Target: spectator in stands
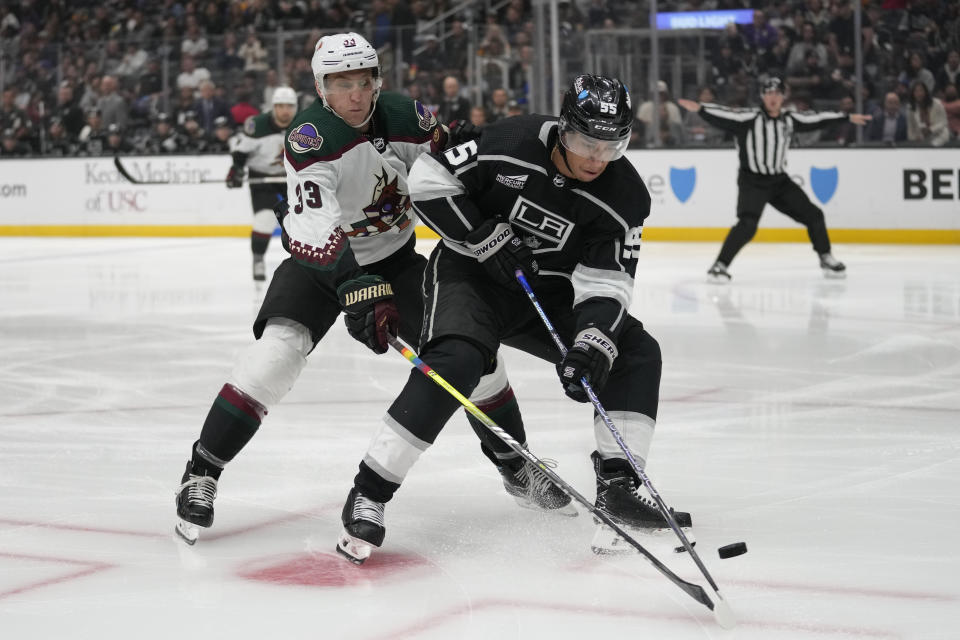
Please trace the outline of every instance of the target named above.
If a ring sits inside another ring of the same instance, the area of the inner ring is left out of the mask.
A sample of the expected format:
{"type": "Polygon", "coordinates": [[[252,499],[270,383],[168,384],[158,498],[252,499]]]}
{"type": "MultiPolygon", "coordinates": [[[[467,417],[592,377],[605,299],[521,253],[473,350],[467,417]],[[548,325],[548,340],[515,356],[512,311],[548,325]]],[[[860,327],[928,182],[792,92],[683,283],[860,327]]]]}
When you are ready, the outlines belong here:
{"type": "MultiPolygon", "coordinates": [[[[685,139],[689,144],[711,146],[716,146],[722,143],[728,136],[726,132],[716,127],[711,126],[701,118],[698,112],[687,111],[685,117],[685,139]]],[[[696,101],[702,104],[711,104],[716,103],[717,99],[712,87],[706,86],[701,88],[696,101]]]]}
{"type": "Polygon", "coordinates": [[[907,137],[909,141],[914,142],[926,143],[936,147],[942,146],[949,140],[950,132],[948,127],[946,110],[940,100],[932,96],[925,83],[921,80],[915,80],[910,87],[910,96],[907,108],[907,137]]]}
{"type": "Polygon", "coordinates": [[[203,59],[207,52],[209,47],[207,40],[200,30],[196,17],[193,15],[188,15],[186,19],[186,32],[181,42],[181,54],[190,56],[196,59],[203,59]]]}
{"type": "Polygon", "coordinates": [[[665,81],[659,80],[656,84],[656,102],[649,100],[642,103],[637,110],[636,116],[644,125],[647,135],[647,143],[651,144],[659,140],[661,146],[675,145],[680,143],[683,139],[683,120],[679,107],[670,98],[669,87],[665,81]],[[659,131],[652,126],[653,118],[653,111],[656,107],[659,111],[659,131]]]}
{"type": "Polygon", "coordinates": [[[955,141],[960,140],[960,96],[958,96],[958,88],[956,84],[949,84],[944,88],[942,103],[947,114],[948,126],[951,132],[951,139],[955,141]]]}
{"type": "Polygon", "coordinates": [[[413,57],[413,66],[411,70],[411,76],[420,80],[428,82],[433,81],[433,74],[438,74],[448,67],[444,59],[444,54],[436,35],[432,34],[426,34],[423,38],[423,49],[413,57]]]}
{"type": "Polygon", "coordinates": [[[180,145],[180,150],[187,153],[201,153],[205,152],[208,143],[206,134],[198,122],[196,113],[192,111],[188,111],[183,114],[183,123],[181,127],[181,135],[178,141],[180,145]]]}
{"type": "Polygon", "coordinates": [[[135,78],[144,68],[149,57],[146,51],[134,40],[129,40],[125,51],[119,64],[114,71],[119,76],[129,78],[135,78]]]}
{"type": "Polygon", "coordinates": [[[515,100],[510,100],[508,103],[508,117],[523,115],[527,114],[527,110],[524,105],[515,100]]]}
{"type": "Polygon", "coordinates": [[[179,150],[179,137],[177,132],[172,125],[171,120],[167,113],[161,112],[156,114],[150,133],[144,144],[144,152],[156,155],[174,153],[179,150]]]}
{"type": "Polygon", "coordinates": [[[243,69],[245,65],[245,60],[240,55],[236,35],[233,31],[228,31],[223,35],[222,45],[215,49],[214,65],[216,69],[226,72],[243,69]]]}
{"type": "Polygon", "coordinates": [[[244,71],[251,72],[265,72],[268,68],[267,62],[268,52],[263,46],[254,30],[248,30],[244,43],[240,47],[237,53],[244,61],[244,71]]]}
{"type": "MultiPolygon", "coordinates": [[[[821,131],[821,141],[830,143],[834,143],[840,146],[846,146],[856,142],[856,131],[858,126],[849,120],[831,124],[821,131]]],[[[845,94],[840,98],[839,111],[848,115],[856,113],[855,106],[855,100],[852,94],[845,94]]]]}
{"type": "Polygon", "coordinates": [[[787,63],[787,74],[789,75],[798,70],[803,69],[806,65],[807,56],[809,51],[813,50],[818,59],[818,63],[821,68],[826,68],[828,61],[828,52],[826,46],[821,42],[817,41],[815,28],[813,24],[806,22],[801,29],[801,39],[793,44],[791,47],[787,63]]]}
{"type": "Polygon", "coordinates": [[[752,23],[744,25],[741,32],[747,47],[759,55],[761,55],[775,45],[779,39],[779,35],[776,29],[769,24],[764,10],[760,9],[756,9],[753,13],[753,19],[752,23]]]}
{"type": "Polygon", "coordinates": [[[197,66],[193,56],[189,55],[183,55],[181,59],[181,72],[177,77],[176,85],[179,89],[188,88],[195,92],[202,81],[211,79],[210,73],[206,68],[197,66]]]}
{"type": "Polygon", "coordinates": [[[234,89],[234,103],[229,110],[234,125],[242,125],[248,117],[260,114],[260,110],[252,104],[251,98],[255,90],[255,84],[253,79],[249,77],[245,77],[239,86],[234,89]]]}
{"type": "Polygon", "coordinates": [[[133,147],[125,137],[123,127],[117,124],[112,124],[107,127],[105,142],[102,152],[103,155],[113,155],[126,154],[133,151],[133,147]]]}
{"type": "Polygon", "coordinates": [[[827,73],[819,64],[818,55],[811,49],[807,54],[806,63],[803,67],[796,70],[787,79],[787,84],[794,93],[798,91],[807,93],[816,99],[829,97],[830,85],[830,79],[827,73]]]}
{"type": "Polygon", "coordinates": [[[95,108],[88,111],[87,116],[87,123],[81,131],[78,137],[78,152],[80,155],[99,156],[102,151],[105,133],[102,121],[101,115],[98,109],[95,108]]]}
{"type": "Polygon", "coordinates": [[[475,106],[470,109],[469,121],[476,127],[481,127],[488,123],[486,109],[481,106],[475,106]]]}
{"type": "MultiPolygon", "coordinates": [[[[833,9],[834,14],[829,23],[827,36],[830,50],[835,57],[842,52],[853,52],[855,45],[856,34],[853,13],[852,0],[834,0],[833,9]]],[[[868,23],[865,15],[863,23],[868,23]]]]}
{"type": "Polygon", "coordinates": [[[731,97],[731,87],[737,83],[737,78],[744,73],[744,67],[741,56],[734,56],[733,40],[729,38],[722,38],[717,53],[712,60],[711,77],[711,85],[716,86],[724,102],[729,102],[731,97]]]}
{"type": "Polygon", "coordinates": [[[17,138],[15,130],[11,128],[5,128],[0,135],[0,158],[13,157],[22,157],[30,155],[31,151],[28,146],[17,138]]]}
{"type": "Polygon", "coordinates": [[[173,124],[177,127],[182,127],[185,113],[194,111],[194,105],[196,101],[194,97],[194,89],[190,87],[180,87],[176,100],[170,105],[170,112],[172,116],[173,124]]]}
{"type": "Polygon", "coordinates": [[[478,55],[489,58],[506,58],[510,56],[511,50],[510,46],[500,26],[494,22],[488,22],[485,26],[485,34],[483,39],[478,46],[478,55]]]}
{"type": "Polygon", "coordinates": [[[440,103],[437,116],[441,123],[448,124],[454,120],[463,120],[465,121],[470,119],[470,102],[460,94],[460,85],[458,79],[452,75],[443,78],[443,96],[440,103]]]}
{"type": "Polygon", "coordinates": [[[955,85],[960,84],[960,51],[953,49],[947,53],[945,62],[942,67],[938,68],[935,80],[936,84],[936,90],[942,91],[949,85],[955,85]]]}
{"type": "Polygon", "coordinates": [[[463,21],[455,19],[451,24],[450,31],[444,41],[444,55],[446,62],[446,67],[457,75],[463,77],[467,66],[468,60],[467,56],[469,49],[470,36],[467,32],[463,21]]]}
{"type": "Polygon", "coordinates": [[[867,139],[874,142],[883,142],[892,144],[907,141],[907,122],[906,117],[901,108],[901,101],[896,92],[889,92],[885,95],[883,109],[876,112],[867,129],[867,139]]]}
{"type": "Polygon", "coordinates": [[[779,38],[772,48],[768,49],[758,56],[757,67],[758,72],[769,75],[783,76],[786,71],[789,56],[790,46],[790,39],[785,33],[781,33],[779,38]]]}
{"type": "Polygon", "coordinates": [[[222,116],[215,119],[214,128],[206,149],[206,153],[216,153],[225,154],[231,152],[230,143],[230,139],[235,132],[234,128],[229,118],[222,116]]]}
{"type": "Polygon", "coordinates": [[[216,95],[216,87],[212,81],[207,80],[200,83],[200,97],[196,101],[193,108],[197,115],[199,124],[206,134],[211,134],[214,130],[216,118],[225,117],[230,115],[227,105],[223,99],[216,95]]]}
{"type": "Polygon", "coordinates": [[[508,91],[504,88],[495,88],[490,95],[490,102],[487,109],[488,117],[488,121],[492,123],[504,118],[508,116],[508,104],[510,97],[508,91]]]}
{"type": "Polygon", "coordinates": [[[60,118],[63,127],[68,137],[75,139],[84,125],[84,115],[78,104],[78,100],[75,98],[72,86],[68,81],[63,81],[58,88],[56,103],[53,108],[54,113],[60,118]]]}
{"type": "Polygon", "coordinates": [[[925,61],[924,56],[919,52],[915,51],[909,54],[908,68],[900,74],[899,80],[902,84],[911,85],[916,81],[922,81],[931,95],[934,92],[936,83],[933,73],[925,67],[925,61]]]}
{"type": "MultiPolygon", "coordinates": [[[[279,81],[277,71],[273,69],[269,69],[266,73],[265,78],[265,84],[262,95],[263,99],[260,109],[263,113],[272,109],[272,98],[274,90],[282,84],[279,81]]],[[[250,75],[255,78],[256,76],[254,72],[250,75]]]]}
{"type": "Polygon", "coordinates": [[[811,24],[814,28],[818,35],[818,40],[821,36],[825,36],[830,20],[830,15],[828,10],[821,0],[806,0],[804,15],[805,22],[811,24]]]}
{"type": "Polygon", "coordinates": [[[73,157],[76,153],[76,145],[68,134],[63,119],[58,116],[54,116],[50,118],[44,144],[43,154],[56,157],[73,157]]]}
{"type": "Polygon", "coordinates": [[[102,77],[100,85],[101,95],[97,103],[97,108],[101,114],[103,127],[108,127],[112,124],[117,124],[122,127],[127,124],[129,112],[129,108],[126,100],[117,91],[117,81],[114,76],[106,75],[102,77]]]}

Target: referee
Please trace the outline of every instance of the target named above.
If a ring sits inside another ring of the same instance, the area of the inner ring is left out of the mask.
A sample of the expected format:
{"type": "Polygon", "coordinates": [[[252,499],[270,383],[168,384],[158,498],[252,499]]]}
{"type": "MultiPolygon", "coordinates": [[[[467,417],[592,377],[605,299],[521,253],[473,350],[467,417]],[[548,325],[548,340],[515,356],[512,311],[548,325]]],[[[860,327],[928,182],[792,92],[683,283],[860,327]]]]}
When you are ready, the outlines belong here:
{"type": "Polygon", "coordinates": [[[702,104],[686,99],[678,99],[678,104],[689,111],[698,113],[707,123],[734,134],[739,155],[737,222],[728,233],[716,261],[707,273],[713,282],[727,283],[732,279],[727,269],[736,255],[755,235],[763,207],[768,204],[806,227],[813,247],[819,256],[821,267],[827,277],[845,278],[845,265],[833,257],[823,213],[791,179],[785,171],[787,150],[794,132],[810,131],[848,120],[857,125],[864,125],[871,117],[867,115],[836,112],[783,111],[784,87],[780,78],[772,77],[761,83],[762,108],[734,109],[708,103],[702,104]]]}

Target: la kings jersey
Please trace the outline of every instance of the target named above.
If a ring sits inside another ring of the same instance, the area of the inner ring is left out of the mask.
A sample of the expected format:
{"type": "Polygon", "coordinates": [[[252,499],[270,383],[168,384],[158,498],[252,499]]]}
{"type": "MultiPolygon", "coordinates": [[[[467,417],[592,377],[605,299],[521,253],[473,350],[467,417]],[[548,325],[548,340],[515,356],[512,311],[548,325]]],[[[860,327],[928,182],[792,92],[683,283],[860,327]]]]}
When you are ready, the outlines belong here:
{"type": "Polygon", "coordinates": [[[283,155],[284,147],[284,130],[275,123],[271,113],[263,113],[259,115],[248,117],[243,126],[243,130],[233,138],[231,153],[243,154],[246,158],[246,165],[250,170],[252,176],[284,175],[283,155]]]}
{"type": "Polygon", "coordinates": [[[571,280],[578,328],[596,327],[615,339],[623,317],[631,303],[643,222],[650,213],[650,196],[638,173],[625,157],[609,163],[602,175],[586,184],[561,175],[549,157],[557,139],[557,120],[537,115],[510,118],[484,127],[481,137],[438,154],[423,155],[411,171],[410,184],[414,207],[421,219],[441,236],[444,245],[473,259],[463,239],[488,218],[505,218],[534,252],[542,276],[559,276],[571,280]]]}
{"type": "Polygon", "coordinates": [[[284,163],[286,168],[289,211],[283,222],[289,240],[291,255],[300,264],[312,270],[318,279],[337,283],[359,274],[358,267],[382,260],[402,248],[413,236],[416,219],[410,205],[407,183],[408,170],[418,156],[425,151],[440,133],[438,122],[420,103],[399,94],[380,93],[369,132],[361,134],[327,109],[319,99],[296,117],[286,134],[284,163]]]}

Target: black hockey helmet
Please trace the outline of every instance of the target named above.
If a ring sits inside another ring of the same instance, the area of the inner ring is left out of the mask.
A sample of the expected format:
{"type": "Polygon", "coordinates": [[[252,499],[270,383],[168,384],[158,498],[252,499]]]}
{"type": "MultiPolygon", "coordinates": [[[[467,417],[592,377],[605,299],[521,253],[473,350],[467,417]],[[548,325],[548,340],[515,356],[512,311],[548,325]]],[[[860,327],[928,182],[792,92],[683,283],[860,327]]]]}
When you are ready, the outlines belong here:
{"type": "Polygon", "coordinates": [[[585,74],[576,77],[571,86],[565,93],[559,119],[559,135],[562,146],[576,154],[609,161],[621,157],[629,142],[633,116],[629,94],[626,88],[619,80],[602,76],[585,74]]]}
{"type": "Polygon", "coordinates": [[[766,93],[773,92],[785,93],[785,86],[783,80],[777,76],[769,76],[760,83],[760,97],[762,98],[766,93]]]}

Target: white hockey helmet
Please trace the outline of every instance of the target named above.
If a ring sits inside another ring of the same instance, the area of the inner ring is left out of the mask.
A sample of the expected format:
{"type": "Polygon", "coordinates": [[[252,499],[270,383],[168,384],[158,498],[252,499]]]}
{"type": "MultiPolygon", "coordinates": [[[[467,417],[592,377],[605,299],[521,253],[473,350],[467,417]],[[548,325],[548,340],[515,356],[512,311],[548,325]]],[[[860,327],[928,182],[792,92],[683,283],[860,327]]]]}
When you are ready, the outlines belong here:
{"type": "Polygon", "coordinates": [[[271,106],[279,104],[297,105],[298,101],[297,94],[293,88],[286,86],[276,87],[272,95],[271,106]]]}
{"type": "MultiPolygon", "coordinates": [[[[317,42],[311,64],[318,91],[323,91],[325,77],[330,74],[368,68],[373,70],[374,83],[373,106],[376,103],[382,83],[377,52],[364,37],[354,32],[349,32],[323,36],[317,42]]],[[[321,96],[325,107],[331,110],[325,98],[321,92],[321,96]]]]}

